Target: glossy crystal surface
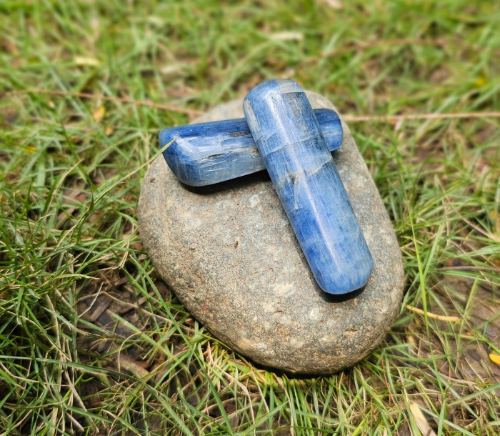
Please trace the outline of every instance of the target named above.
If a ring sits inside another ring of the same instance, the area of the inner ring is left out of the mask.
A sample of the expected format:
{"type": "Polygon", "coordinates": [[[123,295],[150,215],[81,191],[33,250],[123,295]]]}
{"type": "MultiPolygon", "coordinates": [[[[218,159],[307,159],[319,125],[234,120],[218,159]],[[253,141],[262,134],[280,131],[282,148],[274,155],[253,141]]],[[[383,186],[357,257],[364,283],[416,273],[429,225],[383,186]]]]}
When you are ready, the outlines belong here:
{"type": "Polygon", "coordinates": [[[248,124],[273,183],[311,269],[320,287],[330,294],[342,294],[356,290],[365,285],[373,269],[373,261],[366,242],[320,128],[318,121],[302,88],[292,80],[272,80],[256,87],[245,97],[244,110],[248,124]]]}
{"type": "MultiPolygon", "coordinates": [[[[259,171],[264,170],[265,166],[245,119],[241,118],[232,120],[182,126],[163,130],[160,134],[160,143],[162,147],[175,140],[163,153],[166,161],[171,170],[183,183],[193,186],[201,186],[214,184],[259,171]]],[[[336,112],[329,109],[318,109],[314,112],[329,148],[332,151],[340,147],[342,143],[342,128],[340,120],[336,112]]]]}

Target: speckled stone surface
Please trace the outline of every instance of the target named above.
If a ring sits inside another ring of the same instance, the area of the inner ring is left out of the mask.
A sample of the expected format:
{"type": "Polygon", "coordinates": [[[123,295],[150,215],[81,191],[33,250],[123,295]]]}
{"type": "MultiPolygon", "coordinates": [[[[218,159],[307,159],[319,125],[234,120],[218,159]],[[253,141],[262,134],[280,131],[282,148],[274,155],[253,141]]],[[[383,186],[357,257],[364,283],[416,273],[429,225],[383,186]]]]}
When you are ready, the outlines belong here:
{"type": "MultiPolygon", "coordinates": [[[[224,343],[259,364],[293,373],[306,374],[328,374],[352,365],[367,355],[377,346],[389,329],[399,310],[403,289],[403,268],[400,250],[390,221],[380,196],[347,126],[343,123],[344,137],[342,147],[333,153],[335,162],[367,242],[374,261],[373,273],[363,291],[345,296],[332,296],[322,291],[316,283],[268,175],[262,172],[211,186],[194,188],[181,184],[168,168],[162,156],[153,163],[144,179],[139,204],[139,222],[142,241],[158,272],[190,312],[224,343]]],[[[219,106],[194,122],[204,122],[243,117],[242,100],[219,106]]],[[[312,108],[325,107],[335,109],[327,99],[317,94],[307,92],[312,108]]]]}

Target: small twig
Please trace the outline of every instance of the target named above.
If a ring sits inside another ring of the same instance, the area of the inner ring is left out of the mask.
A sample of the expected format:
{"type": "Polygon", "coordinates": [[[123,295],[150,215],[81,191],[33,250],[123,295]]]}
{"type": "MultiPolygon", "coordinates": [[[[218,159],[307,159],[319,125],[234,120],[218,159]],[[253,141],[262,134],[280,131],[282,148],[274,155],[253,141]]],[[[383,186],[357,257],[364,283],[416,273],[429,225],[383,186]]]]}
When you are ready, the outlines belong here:
{"type": "Polygon", "coordinates": [[[348,52],[354,51],[365,50],[370,48],[397,45],[421,45],[444,46],[448,44],[442,40],[418,39],[391,39],[389,40],[380,40],[362,44],[354,44],[332,50],[320,56],[310,58],[305,61],[305,63],[311,63],[348,52]]]}
{"type": "MultiPolygon", "coordinates": [[[[341,54],[353,51],[359,51],[377,47],[400,45],[425,45],[441,47],[445,47],[451,45],[459,45],[463,48],[484,50],[484,48],[462,42],[458,44],[454,42],[441,39],[404,38],[398,39],[379,40],[363,44],[352,44],[332,50],[320,56],[316,56],[305,60],[304,63],[309,64],[341,54]]],[[[498,53],[496,50],[494,53],[498,53]]]]}
{"type": "MultiPolygon", "coordinates": [[[[106,292],[102,292],[101,295],[107,296],[112,300],[120,304],[121,307],[114,313],[122,315],[128,312],[133,309],[137,309],[145,303],[148,297],[140,297],[137,301],[137,303],[130,303],[122,300],[106,292]]],[[[99,294],[89,294],[89,295],[81,297],[80,300],[92,298],[99,294]]],[[[148,295],[152,297],[154,296],[154,291],[151,291],[148,295]]]]}
{"type": "Polygon", "coordinates": [[[428,312],[425,312],[422,310],[409,305],[405,305],[406,308],[416,313],[423,315],[427,314],[427,317],[437,319],[443,321],[457,322],[460,321],[460,318],[455,316],[443,316],[428,312]]]}
{"type": "MultiPolygon", "coordinates": [[[[72,96],[91,99],[100,99],[108,101],[128,103],[169,111],[175,111],[194,116],[202,115],[205,112],[198,110],[174,107],[153,102],[137,100],[121,97],[112,97],[93,94],[54,90],[29,89],[27,90],[20,90],[7,92],[6,95],[26,94],[30,93],[37,94],[45,94],[63,96],[72,96]]],[[[446,119],[475,118],[500,118],[500,112],[471,112],[467,113],[427,114],[388,115],[377,116],[367,115],[358,116],[354,115],[342,115],[343,121],[354,122],[376,121],[383,122],[395,122],[407,120],[446,119]]],[[[349,50],[356,49],[351,47],[349,50]]]]}
{"type": "Polygon", "coordinates": [[[60,96],[70,96],[91,99],[99,99],[107,101],[127,103],[159,109],[169,111],[174,111],[196,116],[205,113],[199,110],[182,108],[165,105],[147,101],[141,101],[123,97],[114,97],[85,93],[55,90],[33,89],[28,89],[26,90],[19,90],[7,92],[6,95],[27,94],[44,94],[60,96]]]}
{"type": "Polygon", "coordinates": [[[441,267],[436,269],[444,271],[448,270],[471,271],[477,270],[482,271],[487,271],[500,272],[499,268],[490,267],[474,266],[452,266],[448,267],[441,267]]]}
{"type": "Polygon", "coordinates": [[[145,378],[149,375],[149,371],[141,366],[138,361],[135,360],[126,354],[118,353],[117,364],[118,370],[120,373],[122,368],[132,373],[140,378],[145,378]]]}
{"type": "Polygon", "coordinates": [[[355,122],[373,121],[388,122],[394,122],[408,120],[446,119],[475,118],[500,118],[500,112],[470,112],[468,113],[450,113],[442,114],[438,113],[432,114],[416,114],[398,115],[376,116],[365,116],[345,115],[341,116],[344,121],[355,122]]]}
{"type": "MultiPolygon", "coordinates": [[[[108,101],[127,103],[154,108],[167,111],[174,111],[187,114],[191,116],[198,116],[205,113],[199,110],[182,108],[146,101],[137,100],[121,97],[112,97],[93,94],[54,90],[32,89],[27,90],[19,90],[7,92],[6,95],[27,94],[31,93],[36,94],[43,94],[63,96],[71,96],[92,99],[100,99],[108,101]]],[[[408,120],[445,119],[478,118],[500,118],[500,112],[469,112],[467,113],[459,113],[435,114],[431,113],[423,114],[391,115],[374,116],[370,115],[363,115],[359,116],[353,115],[343,115],[342,120],[350,122],[364,122],[368,121],[383,122],[398,122],[408,120]]],[[[355,49],[357,47],[348,49],[350,50],[355,49]]]]}

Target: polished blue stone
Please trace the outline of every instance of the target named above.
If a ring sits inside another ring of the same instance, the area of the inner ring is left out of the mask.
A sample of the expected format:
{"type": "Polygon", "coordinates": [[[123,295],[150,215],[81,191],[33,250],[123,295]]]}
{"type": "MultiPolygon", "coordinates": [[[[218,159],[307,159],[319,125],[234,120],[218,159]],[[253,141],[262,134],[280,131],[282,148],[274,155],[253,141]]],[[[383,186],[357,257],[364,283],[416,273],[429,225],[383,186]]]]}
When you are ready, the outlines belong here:
{"type": "MultiPolygon", "coordinates": [[[[245,118],[231,120],[182,126],[163,130],[160,134],[160,143],[162,147],[175,140],[163,153],[166,161],[171,170],[183,183],[194,186],[204,186],[228,180],[265,169],[265,165],[258,151],[245,118]]],[[[319,123],[330,150],[334,150],[340,147],[342,143],[342,128],[340,119],[335,111],[327,109],[316,109],[314,113],[319,123]]]]}
{"type": "Polygon", "coordinates": [[[365,285],[373,269],[373,261],[364,237],[316,118],[309,102],[301,87],[292,80],[272,80],[255,87],[244,99],[244,111],[248,124],[273,183],[317,282],[324,291],[333,294],[344,294],[360,288],[365,285]]]}

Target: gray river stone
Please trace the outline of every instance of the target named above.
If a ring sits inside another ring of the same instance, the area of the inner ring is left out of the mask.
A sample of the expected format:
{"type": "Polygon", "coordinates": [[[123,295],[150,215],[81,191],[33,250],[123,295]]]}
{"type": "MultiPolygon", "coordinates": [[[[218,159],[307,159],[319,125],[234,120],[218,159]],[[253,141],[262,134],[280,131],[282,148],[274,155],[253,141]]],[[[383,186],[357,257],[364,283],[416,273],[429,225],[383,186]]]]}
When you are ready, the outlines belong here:
{"type": "MultiPolygon", "coordinates": [[[[387,333],[399,311],[403,291],[404,279],[401,252],[391,223],[381,198],[347,125],[343,122],[344,136],[342,147],[332,154],[374,260],[374,271],[364,289],[346,296],[331,296],[323,292],[316,283],[267,173],[262,172],[208,187],[191,187],[181,184],[169,169],[161,155],[150,167],[143,181],[139,203],[139,222],[142,241],[158,273],[173,290],[189,312],[199,320],[212,334],[230,347],[259,364],[291,373],[306,374],[329,374],[354,364],[372,352],[387,333]]],[[[237,100],[216,107],[194,122],[204,122],[243,117],[242,100],[237,100]]],[[[313,108],[335,108],[327,99],[317,94],[307,92],[313,108]]]]}

